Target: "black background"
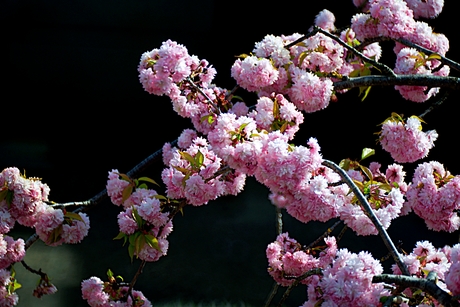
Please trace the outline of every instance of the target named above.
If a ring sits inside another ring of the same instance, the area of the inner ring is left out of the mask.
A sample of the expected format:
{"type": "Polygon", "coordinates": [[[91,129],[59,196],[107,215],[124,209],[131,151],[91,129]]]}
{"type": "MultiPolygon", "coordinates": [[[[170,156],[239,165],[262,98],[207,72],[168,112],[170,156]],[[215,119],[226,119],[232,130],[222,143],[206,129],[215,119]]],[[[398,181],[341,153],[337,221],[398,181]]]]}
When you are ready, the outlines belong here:
{"type": "MultiPolygon", "coordinates": [[[[174,140],[184,128],[192,128],[191,123],[175,114],[168,99],[145,93],[138,80],[137,66],[142,53],[159,47],[163,41],[170,39],[187,46],[189,53],[208,60],[217,70],[216,85],[231,89],[235,83],[230,77],[230,68],[238,54],[251,52],[255,44],[268,34],[306,33],[318,12],[326,7],[336,15],[338,27],[347,26],[354,11],[352,1],[293,1],[282,3],[246,1],[241,4],[231,1],[149,1],[143,0],[121,1],[19,1],[1,1],[0,14],[2,34],[2,88],[0,150],[0,168],[14,166],[26,171],[26,175],[41,177],[51,188],[50,200],[61,202],[87,200],[105,188],[108,170],[117,169],[126,172],[165,143],[174,140]]],[[[274,208],[267,200],[268,190],[249,179],[246,188],[239,198],[227,197],[199,208],[186,208],[184,216],[175,218],[168,255],[155,263],[148,263],[136,287],[154,303],[178,299],[197,302],[218,301],[244,302],[257,306],[263,305],[273,283],[266,271],[265,246],[276,238],[274,208]]],[[[126,248],[112,239],[118,232],[116,218],[119,209],[106,201],[89,213],[91,224],[90,235],[81,244],[51,248],[38,242],[27,253],[26,262],[49,273],[59,290],[57,294],[39,300],[30,296],[37,278],[16,265],[19,281],[24,287],[18,291],[21,306],[86,306],[79,289],[81,280],[94,276],[104,279],[107,268],[129,280],[135,273],[139,262],[130,263],[126,248]]],[[[374,159],[385,165],[392,162],[375,142],[378,125],[393,112],[420,115],[429,105],[406,102],[390,89],[374,88],[366,100],[361,103],[356,91],[350,91],[325,110],[307,115],[295,142],[304,146],[309,137],[317,137],[325,158],[338,162],[344,158],[357,158],[364,146],[378,149],[374,159]]],[[[454,174],[460,173],[457,157],[457,98],[454,92],[446,103],[426,117],[425,130],[436,129],[440,135],[427,160],[438,160],[454,174]]],[[[452,234],[426,232],[423,222],[411,215],[395,221],[389,230],[395,241],[402,240],[404,248],[410,251],[417,239],[430,239],[437,247],[457,242],[459,232],[452,234]]],[[[451,46],[447,56],[456,61],[459,53],[456,37],[454,1],[447,1],[439,19],[430,22],[436,31],[448,35],[451,46]]],[[[285,216],[285,230],[306,245],[331,225],[313,223],[303,225],[285,216]]],[[[357,251],[363,247],[381,257],[384,253],[379,237],[355,237],[349,233],[341,246],[357,251]]],[[[304,288],[295,290],[288,305],[300,305],[305,299],[304,288]]],[[[146,175],[160,182],[161,162],[147,171],[146,175]]],[[[31,231],[17,227],[13,235],[27,237],[31,231]]],[[[393,54],[386,52],[382,60],[392,65],[393,54]]],[[[412,165],[405,165],[410,181],[412,165]]]]}

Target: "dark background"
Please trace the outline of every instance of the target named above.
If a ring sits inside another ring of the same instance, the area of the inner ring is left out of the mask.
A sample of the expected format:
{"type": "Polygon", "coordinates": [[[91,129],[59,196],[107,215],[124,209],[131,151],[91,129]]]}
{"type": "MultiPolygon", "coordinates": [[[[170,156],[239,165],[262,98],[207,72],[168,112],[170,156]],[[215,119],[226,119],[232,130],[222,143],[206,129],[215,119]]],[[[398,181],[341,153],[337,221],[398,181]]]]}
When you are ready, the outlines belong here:
{"type": "MultiPolygon", "coordinates": [[[[184,128],[191,128],[189,121],[174,114],[169,99],[145,93],[138,80],[137,66],[142,53],[158,47],[169,38],[186,46],[191,54],[208,60],[217,70],[216,85],[230,89],[235,85],[230,76],[230,68],[238,54],[251,52],[255,44],[268,34],[306,33],[318,12],[325,8],[335,13],[338,27],[347,26],[354,11],[352,1],[291,1],[287,3],[216,1],[151,1],[143,0],[121,1],[83,1],[5,0],[1,2],[0,15],[3,42],[0,51],[2,62],[1,102],[0,168],[14,166],[26,171],[27,176],[38,176],[51,187],[50,200],[61,202],[87,200],[105,188],[108,170],[117,169],[126,172],[165,143],[174,140],[184,128]]],[[[148,264],[135,288],[141,290],[153,303],[180,299],[191,302],[228,301],[262,306],[274,283],[266,271],[265,247],[276,238],[275,209],[267,200],[268,190],[249,179],[246,189],[239,197],[226,197],[199,208],[186,208],[184,216],[175,218],[168,255],[157,262],[148,264]]],[[[123,242],[111,240],[118,232],[116,220],[119,208],[105,201],[88,213],[92,222],[89,235],[81,244],[49,248],[38,242],[27,252],[26,263],[48,273],[59,290],[57,294],[39,300],[30,295],[38,279],[16,264],[19,282],[24,285],[18,292],[21,306],[88,306],[81,298],[80,282],[92,276],[103,278],[109,268],[129,281],[137,269],[138,261],[131,264],[123,242]]],[[[363,103],[354,91],[350,91],[325,110],[307,115],[295,142],[304,146],[309,137],[317,137],[325,158],[338,162],[344,158],[357,158],[364,146],[378,149],[374,160],[390,163],[388,157],[375,142],[379,124],[393,112],[410,115],[422,113],[429,105],[406,102],[390,89],[374,88],[363,103]]],[[[457,98],[454,92],[446,104],[426,117],[424,130],[436,129],[440,135],[435,147],[424,161],[439,160],[454,174],[460,173],[456,150],[457,132],[457,98]]],[[[458,242],[458,232],[452,234],[427,232],[420,218],[411,215],[395,221],[389,230],[395,241],[402,240],[404,249],[410,251],[417,240],[428,239],[438,247],[458,242]]],[[[453,1],[446,1],[443,13],[432,25],[450,38],[451,48],[447,55],[455,60],[459,58],[453,1]]],[[[285,216],[285,230],[302,243],[307,245],[333,223],[304,225],[285,216]]],[[[355,251],[364,248],[381,257],[385,252],[378,237],[354,237],[350,232],[339,245],[355,251]]],[[[305,288],[298,288],[286,303],[299,306],[305,299],[305,288]]],[[[161,162],[146,171],[146,175],[160,182],[161,162]]],[[[18,227],[13,235],[27,237],[31,230],[18,227]]],[[[392,54],[387,51],[382,59],[391,65],[392,54]]],[[[409,182],[414,164],[406,166],[409,182]]]]}

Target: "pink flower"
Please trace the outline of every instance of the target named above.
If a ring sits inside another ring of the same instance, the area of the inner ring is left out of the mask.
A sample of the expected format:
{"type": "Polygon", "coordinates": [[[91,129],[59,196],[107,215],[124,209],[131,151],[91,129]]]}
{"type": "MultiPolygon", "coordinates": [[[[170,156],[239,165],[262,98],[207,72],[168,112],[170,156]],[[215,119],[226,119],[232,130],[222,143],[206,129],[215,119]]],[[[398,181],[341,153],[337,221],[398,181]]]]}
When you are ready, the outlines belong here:
{"type": "Polygon", "coordinates": [[[383,149],[388,152],[395,161],[401,163],[413,162],[418,160],[427,156],[429,151],[434,145],[434,141],[437,139],[438,135],[435,130],[425,132],[421,131],[421,121],[416,117],[410,117],[406,123],[397,119],[390,118],[383,123],[379,141],[383,149]]]}
{"type": "Polygon", "coordinates": [[[392,38],[399,38],[404,37],[409,33],[413,33],[415,26],[415,21],[413,17],[413,12],[407,5],[405,1],[401,0],[374,0],[370,2],[370,14],[377,22],[378,33],[382,36],[386,36],[392,38]]]}
{"type": "Polygon", "coordinates": [[[120,231],[128,235],[134,234],[134,232],[138,230],[138,225],[136,221],[134,220],[132,212],[132,207],[128,207],[125,211],[119,213],[117,217],[118,217],[118,223],[120,231]]]}
{"type": "Polygon", "coordinates": [[[36,232],[40,239],[44,242],[51,246],[56,246],[62,244],[63,240],[61,236],[56,236],[58,237],[53,236],[53,232],[60,226],[61,226],[64,221],[64,215],[63,211],[59,209],[55,209],[52,207],[48,206],[45,211],[41,213],[35,226],[36,232]]]}
{"type": "Polygon", "coordinates": [[[120,175],[118,171],[118,170],[115,169],[111,171],[110,170],[106,187],[108,196],[109,196],[113,204],[117,205],[118,206],[122,205],[123,201],[123,191],[129,184],[129,182],[125,180],[120,179],[120,175]]]}
{"type": "Polygon", "coordinates": [[[20,238],[16,240],[9,236],[5,235],[0,235],[0,270],[7,268],[14,263],[22,261],[26,253],[25,248],[25,244],[24,240],[20,238]]]}
{"type": "Polygon", "coordinates": [[[109,301],[109,295],[104,291],[104,287],[103,282],[100,278],[96,277],[92,277],[81,282],[81,286],[82,294],[82,298],[86,300],[88,304],[92,307],[105,307],[109,301]]]}
{"type": "Polygon", "coordinates": [[[259,58],[255,56],[246,56],[243,60],[239,59],[236,60],[231,69],[231,76],[235,79],[239,86],[249,91],[257,91],[264,87],[268,86],[272,84],[276,81],[278,77],[278,73],[277,69],[273,66],[269,60],[264,58],[259,58]]]}
{"type": "Polygon", "coordinates": [[[379,306],[379,297],[386,295],[390,295],[389,291],[384,289],[383,283],[372,283],[373,276],[381,274],[383,269],[379,261],[375,260],[368,252],[361,252],[358,254],[351,253],[346,249],[340,249],[337,253],[335,258],[331,265],[323,270],[323,277],[316,283],[309,286],[309,293],[308,300],[303,306],[312,306],[317,303],[321,302],[328,306],[379,306]],[[320,290],[313,291],[313,287],[320,290]]]}
{"type": "Polygon", "coordinates": [[[334,26],[335,21],[335,17],[333,13],[326,9],[325,9],[316,15],[315,20],[315,25],[327,31],[332,32],[335,30],[335,24],[334,26]]]}
{"type": "Polygon", "coordinates": [[[286,42],[283,37],[279,36],[270,35],[266,35],[262,41],[256,43],[253,52],[257,57],[264,58],[270,58],[278,69],[284,65],[288,64],[290,60],[290,55],[288,50],[284,46],[286,42]]]}
{"type": "Polygon", "coordinates": [[[67,218],[67,222],[63,224],[62,229],[62,238],[65,244],[73,244],[80,243],[83,239],[83,238],[87,236],[90,226],[90,221],[86,213],[78,213],[80,219],[67,218]]]}
{"type": "Polygon", "coordinates": [[[434,18],[438,16],[441,12],[444,4],[444,0],[405,0],[409,8],[413,10],[414,18],[434,18]]]}
{"type": "Polygon", "coordinates": [[[426,163],[421,164],[415,169],[412,182],[406,194],[407,199],[406,210],[412,210],[419,216],[423,218],[429,229],[437,231],[445,231],[452,232],[460,228],[460,219],[455,211],[460,209],[460,176],[452,176],[449,172],[444,169],[443,165],[435,161],[426,163]]]}
{"type": "Polygon", "coordinates": [[[326,108],[329,104],[333,89],[333,82],[329,79],[321,79],[317,76],[311,73],[296,67],[294,67],[291,74],[292,78],[292,86],[288,91],[289,97],[299,110],[311,113],[326,108]]]}

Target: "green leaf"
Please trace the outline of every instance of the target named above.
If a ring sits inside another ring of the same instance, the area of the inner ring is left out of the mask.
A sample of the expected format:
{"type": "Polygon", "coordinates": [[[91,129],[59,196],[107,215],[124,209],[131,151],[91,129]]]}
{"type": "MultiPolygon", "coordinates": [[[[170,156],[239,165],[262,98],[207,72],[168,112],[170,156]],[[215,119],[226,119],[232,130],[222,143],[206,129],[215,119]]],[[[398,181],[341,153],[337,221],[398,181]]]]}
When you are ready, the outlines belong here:
{"type": "Polygon", "coordinates": [[[236,99],[236,100],[244,102],[243,98],[240,96],[236,95],[232,95],[232,99],[236,99]]]}
{"type": "Polygon", "coordinates": [[[142,228],[144,224],[144,220],[142,218],[138,213],[137,209],[133,206],[132,207],[132,214],[133,218],[136,222],[139,228],[142,228]]]}
{"type": "Polygon", "coordinates": [[[136,187],[139,189],[148,189],[148,188],[147,184],[143,183],[139,185],[136,187]]]}
{"type": "Polygon", "coordinates": [[[187,152],[179,151],[179,152],[182,157],[183,158],[189,162],[193,167],[195,163],[195,160],[193,156],[192,156],[188,153],[187,152]]]}
{"type": "Polygon", "coordinates": [[[153,196],[155,198],[161,200],[167,200],[167,198],[166,197],[162,195],[157,194],[153,196]]]}
{"type": "Polygon", "coordinates": [[[147,244],[151,247],[159,251],[161,251],[161,250],[158,243],[158,239],[153,236],[153,235],[148,234],[144,236],[147,244]]]}
{"type": "Polygon", "coordinates": [[[236,57],[244,59],[245,58],[249,56],[248,54],[243,54],[245,53],[238,55],[236,57]]]}
{"type": "Polygon", "coordinates": [[[53,229],[50,234],[46,242],[44,242],[48,245],[51,245],[57,242],[61,239],[61,235],[63,230],[63,227],[61,223],[60,225],[53,229]]]}
{"type": "Polygon", "coordinates": [[[436,60],[441,60],[442,58],[439,54],[435,53],[430,54],[427,59],[427,60],[438,59],[436,60]]]}
{"type": "Polygon", "coordinates": [[[146,242],[144,234],[141,234],[136,238],[135,243],[135,251],[137,255],[138,255],[143,248],[146,242]]]}
{"type": "Polygon", "coordinates": [[[122,196],[122,200],[123,202],[127,200],[131,195],[133,190],[133,186],[130,184],[128,185],[123,189],[122,196]]]}
{"type": "Polygon", "coordinates": [[[107,275],[108,279],[112,279],[113,277],[113,272],[109,269],[108,268],[107,275]]]}
{"type": "Polygon", "coordinates": [[[137,238],[141,233],[140,232],[136,232],[133,234],[129,235],[129,241],[130,245],[135,245],[135,242],[137,238]]]}
{"type": "Polygon", "coordinates": [[[366,166],[359,165],[359,166],[361,169],[366,175],[370,180],[371,181],[373,180],[373,176],[372,173],[369,168],[365,167],[366,166]]]}
{"type": "Polygon", "coordinates": [[[131,243],[128,247],[128,253],[130,257],[131,261],[132,262],[133,262],[134,250],[134,245],[131,245],[131,243]]]}
{"type": "Polygon", "coordinates": [[[130,182],[132,181],[130,177],[129,176],[125,174],[119,173],[119,176],[124,180],[130,182]]]}
{"type": "Polygon", "coordinates": [[[7,196],[8,191],[9,191],[7,187],[5,185],[4,188],[3,186],[1,190],[0,188],[0,201],[3,201],[7,196]]]}
{"type": "Polygon", "coordinates": [[[204,161],[204,156],[201,151],[198,150],[197,154],[195,156],[195,166],[198,168],[202,166],[204,161]]]}
{"type": "Polygon", "coordinates": [[[370,93],[371,86],[367,86],[369,87],[359,87],[359,96],[364,96],[361,99],[361,101],[364,101],[368,95],[369,91],[370,93]]]}
{"type": "Polygon", "coordinates": [[[350,159],[344,159],[340,161],[339,166],[340,167],[346,171],[348,171],[350,168],[350,163],[351,163],[350,159]]]}
{"type": "Polygon", "coordinates": [[[113,238],[113,240],[124,239],[125,239],[126,242],[127,235],[124,233],[120,231],[117,236],[113,238]]]}
{"type": "Polygon", "coordinates": [[[72,219],[74,220],[78,220],[84,222],[84,221],[81,216],[77,213],[71,212],[66,212],[64,216],[66,218],[72,219]]]}
{"type": "Polygon", "coordinates": [[[137,179],[140,181],[144,181],[149,182],[158,186],[159,186],[154,180],[148,177],[141,177],[137,179]]]}
{"type": "Polygon", "coordinates": [[[361,159],[362,160],[363,160],[375,154],[375,150],[370,148],[365,148],[362,150],[361,159]]]}

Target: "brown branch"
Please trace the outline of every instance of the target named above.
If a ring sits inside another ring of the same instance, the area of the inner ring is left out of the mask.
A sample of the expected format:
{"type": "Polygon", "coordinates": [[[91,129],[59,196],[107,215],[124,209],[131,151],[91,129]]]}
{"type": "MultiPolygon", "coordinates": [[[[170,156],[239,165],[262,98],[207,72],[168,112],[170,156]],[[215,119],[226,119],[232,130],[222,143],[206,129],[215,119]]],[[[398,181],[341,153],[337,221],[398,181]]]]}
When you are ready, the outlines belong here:
{"type": "Polygon", "coordinates": [[[360,190],[353,181],[343,169],[333,162],[328,160],[323,160],[323,165],[327,166],[339,174],[342,179],[350,188],[357,198],[367,216],[371,220],[378,232],[383,241],[393,258],[400,270],[404,275],[410,275],[410,274],[407,268],[395,246],[385,229],[374,213],[372,208],[360,190]]]}
{"type": "MultiPolygon", "coordinates": [[[[89,210],[96,205],[108,197],[106,188],[88,200],[79,202],[55,203],[52,206],[54,207],[81,206],[72,212],[76,213],[81,212],[85,212],[89,210]]],[[[130,170],[125,174],[130,177],[135,177],[159,159],[161,158],[162,153],[162,149],[155,152],[136,165],[130,170]]],[[[25,251],[29,248],[39,239],[38,235],[35,233],[26,240],[25,245],[25,251]]],[[[177,139],[170,143],[174,147],[177,143],[177,139]]]]}
{"type": "Polygon", "coordinates": [[[375,75],[371,76],[367,76],[351,78],[341,81],[334,82],[334,86],[335,90],[341,90],[359,87],[378,86],[384,86],[407,85],[417,86],[440,87],[456,90],[460,89],[460,78],[448,76],[445,77],[428,75],[404,75],[388,76],[375,75]]]}
{"type": "Polygon", "coordinates": [[[431,272],[426,279],[415,277],[401,275],[383,274],[374,276],[372,281],[375,283],[383,282],[386,283],[393,283],[399,285],[399,289],[403,290],[406,288],[417,288],[424,291],[434,298],[440,303],[444,306],[460,306],[459,302],[454,299],[450,294],[446,292],[437,285],[435,275],[432,274],[435,272],[431,272]]]}
{"type": "Polygon", "coordinates": [[[337,36],[326,31],[316,26],[315,25],[314,29],[307,34],[292,42],[286,45],[285,48],[289,48],[318,33],[320,33],[334,40],[346,49],[353,53],[365,62],[372,64],[372,65],[385,73],[386,75],[395,76],[394,71],[386,65],[372,59],[366,56],[355,48],[349,45],[343,41],[337,36]]]}

